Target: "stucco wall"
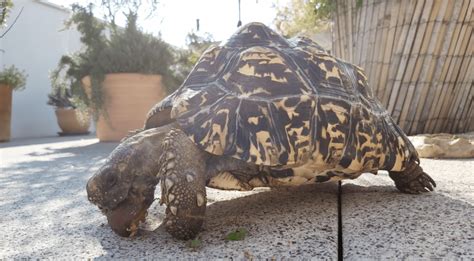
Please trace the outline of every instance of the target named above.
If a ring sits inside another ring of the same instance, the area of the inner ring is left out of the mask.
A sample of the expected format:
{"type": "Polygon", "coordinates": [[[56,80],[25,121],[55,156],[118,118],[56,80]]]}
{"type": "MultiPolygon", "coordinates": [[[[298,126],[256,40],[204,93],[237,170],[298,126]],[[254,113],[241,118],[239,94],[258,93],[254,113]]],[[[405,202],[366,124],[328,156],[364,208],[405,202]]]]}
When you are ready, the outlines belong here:
{"type": "MultiPolygon", "coordinates": [[[[28,75],[26,90],[19,92],[14,92],[13,97],[12,120],[12,127],[11,131],[13,139],[17,138],[47,136],[54,136],[60,130],[57,125],[53,107],[47,105],[47,95],[51,88],[48,76],[50,71],[55,68],[60,58],[64,54],[80,49],[79,33],[74,30],[64,30],[64,20],[70,16],[69,11],[41,1],[33,0],[14,0],[15,6],[7,21],[10,26],[22,7],[24,7],[22,14],[12,28],[0,41],[0,48],[4,51],[0,52],[0,61],[2,66],[8,66],[13,65],[26,71],[28,75]]],[[[0,32],[5,32],[4,27],[0,32]]]]}

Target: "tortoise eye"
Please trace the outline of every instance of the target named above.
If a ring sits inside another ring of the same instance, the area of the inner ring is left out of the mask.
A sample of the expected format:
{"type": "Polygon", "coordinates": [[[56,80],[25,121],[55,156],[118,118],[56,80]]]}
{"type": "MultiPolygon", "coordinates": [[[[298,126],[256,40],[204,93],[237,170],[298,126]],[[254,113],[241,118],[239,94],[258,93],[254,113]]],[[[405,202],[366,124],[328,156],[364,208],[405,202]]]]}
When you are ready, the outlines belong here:
{"type": "Polygon", "coordinates": [[[138,196],[139,194],[139,189],[133,186],[132,186],[130,190],[130,195],[134,196],[138,196]]]}
{"type": "Polygon", "coordinates": [[[109,174],[107,177],[106,182],[108,187],[110,187],[114,186],[117,182],[117,176],[113,174],[109,174]]]}

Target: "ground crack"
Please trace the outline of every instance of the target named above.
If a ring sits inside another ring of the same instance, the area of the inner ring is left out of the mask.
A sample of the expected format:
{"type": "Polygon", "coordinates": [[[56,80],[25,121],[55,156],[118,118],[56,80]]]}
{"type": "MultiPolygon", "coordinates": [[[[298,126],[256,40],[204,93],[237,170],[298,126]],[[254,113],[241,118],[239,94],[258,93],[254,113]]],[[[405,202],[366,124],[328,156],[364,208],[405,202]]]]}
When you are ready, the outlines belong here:
{"type": "Polygon", "coordinates": [[[340,180],[338,183],[338,260],[341,261],[343,260],[343,246],[342,219],[342,185],[340,180]]]}

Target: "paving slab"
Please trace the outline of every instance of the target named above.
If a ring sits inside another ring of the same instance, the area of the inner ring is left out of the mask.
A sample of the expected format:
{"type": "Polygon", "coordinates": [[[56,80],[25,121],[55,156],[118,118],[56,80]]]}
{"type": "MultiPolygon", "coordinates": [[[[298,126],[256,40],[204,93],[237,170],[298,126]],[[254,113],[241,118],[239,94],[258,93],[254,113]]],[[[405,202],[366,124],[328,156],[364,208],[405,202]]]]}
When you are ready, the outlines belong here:
{"type": "MultiPolygon", "coordinates": [[[[187,242],[176,240],[166,233],[160,224],[163,219],[164,208],[154,203],[151,208],[147,221],[137,237],[131,239],[118,237],[112,232],[99,210],[87,201],[85,187],[87,180],[99,167],[117,143],[98,143],[97,139],[88,136],[80,137],[38,139],[0,144],[0,210],[1,216],[0,259],[37,258],[68,258],[81,259],[90,258],[107,259],[170,258],[174,259],[195,258],[234,258],[239,259],[290,258],[337,259],[337,184],[323,184],[311,186],[273,190],[259,189],[249,192],[224,191],[208,189],[209,204],[204,230],[200,235],[201,247],[194,249],[189,247],[187,242]],[[243,241],[225,241],[225,235],[238,228],[244,228],[249,232],[243,241]]],[[[155,196],[161,195],[158,189],[155,196]]]]}
{"type": "Polygon", "coordinates": [[[474,193],[464,194],[460,196],[453,194],[436,193],[418,196],[386,192],[379,192],[367,193],[358,193],[344,194],[342,202],[343,234],[343,247],[344,259],[349,260],[372,259],[410,260],[417,259],[442,259],[446,260],[459,259],[474,259],[474,193]]]}
{"type": "MultiPolygon", "coordinates": [[[[438,192],[457,192],[461,193],[466,192],[474,192],[474,159],[429,159],[423,158],[421,161],[421,165],[424,171],[430,175],[435,181],[437,185],[436,190],[438,192]]],[[[345,193],[352,192],[363,192],[398,191],[395,187],[393,180],[388,175],[388,171],[379,171],[377,175],[367,173],[354,180],[344,180],[343,183],[345,193]]]]}
{"type": "Polygon", "coordinates": [[[356,180],[343,182],[342,191],[342,209],[343,257],[348,260],[371,259],[474,259],[474,159],[446,160],[421,159],[421,164],[425,171],[436,181],[437,185],[435,192],[418,195],[400,194],[386,172],[381,172],[377,175],[365,174],[356,180]]]}

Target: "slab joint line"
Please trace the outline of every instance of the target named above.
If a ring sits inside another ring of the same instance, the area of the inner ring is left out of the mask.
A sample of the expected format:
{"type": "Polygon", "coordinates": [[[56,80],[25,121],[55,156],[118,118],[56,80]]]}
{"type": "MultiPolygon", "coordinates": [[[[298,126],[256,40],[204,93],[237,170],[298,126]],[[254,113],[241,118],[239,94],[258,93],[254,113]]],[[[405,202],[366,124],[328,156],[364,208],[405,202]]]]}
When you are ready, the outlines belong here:
{"type": "Polygon", "coordinates": [[[340,180],[338,183],[338,237],[338,261],[342,261],[343,259],[343,235],[342,228],[343,230],[342,223],[342,184],[340,180]]]}

